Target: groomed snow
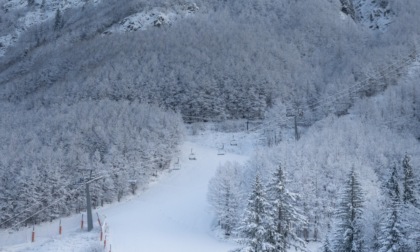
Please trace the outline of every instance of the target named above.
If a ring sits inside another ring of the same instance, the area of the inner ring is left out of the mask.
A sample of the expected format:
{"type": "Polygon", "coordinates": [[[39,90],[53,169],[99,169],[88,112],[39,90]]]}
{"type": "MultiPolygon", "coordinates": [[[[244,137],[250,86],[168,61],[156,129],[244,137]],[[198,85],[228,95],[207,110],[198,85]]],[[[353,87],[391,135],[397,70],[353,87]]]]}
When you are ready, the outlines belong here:
{"type": "Polygon", "coordinates": [[[177,251],[204,251],[214,252],[221,251],[227,251],[236,247],[236,244],[217,239],[211,229],[214,216],[207,200],[208,181],[214,174],[219,164],[229,160],[242,162],[246,161],[247,157],[228,153],[223,156],[217,155],[217,149],[202,146],[187,141],[182,148],[182,153],[180,157],[181,169],[173,171],[169,174],[165,174],[159,181],[139,197],[116,207],[102,211],[107,217],[110,228],[112,248],[116,251],[152,251],[156,252],[177,251]],[[191,148],[198,159],[193,161],[188,158],[191,148]]]}

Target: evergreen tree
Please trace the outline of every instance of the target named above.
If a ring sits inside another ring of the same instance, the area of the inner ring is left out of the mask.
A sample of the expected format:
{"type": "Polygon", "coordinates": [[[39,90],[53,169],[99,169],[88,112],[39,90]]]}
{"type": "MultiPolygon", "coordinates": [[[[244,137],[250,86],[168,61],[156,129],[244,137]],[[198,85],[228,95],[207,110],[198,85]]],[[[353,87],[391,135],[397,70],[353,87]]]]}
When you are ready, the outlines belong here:
{"type": "Polygon", "coordinates": [[[272,228],[274,224],[271,218],[271,214],[269,212],[270,206],[267,200],[264,187],[263,186],[258,175],[257,175],[252,192],[248,201],[248,205],[245,211],[243,224],[240,228],[240,233],[243,239],[243,242],[245,246],[241,251],[254,252],[259,252],[276,251],[275,246],[272,242],[273,238],[273,233],[272,228]]]}
{"type": "Polygon", "coordinates": [[[353,167],[346,182],[345,182],[343,190],[341,194],[341,199],[336,213],[337,221],[337,227],[334,239],[334,251],[339,252],[358,252],[363,251],[363,246],[362,229],[361,225],[363,209],[363,192],[358,178],[353,167]]]}
{"type": "Polygon", "coordinates": [[[296,197],[285,188],[286,180],[285,175],[280,164],[278,168],[275,172],[272,180],[268,187],[269,196],[271,204],[272,210],[271,210],[274,227],[273,234],[273,244],[275,245],[276,251],[282,252],[286,252],[286,250],[292,246],[304,250],[305,245],[304,241],[299,238],[292,228],[292,226],[297,226],[305,222],[304,217],[299,212],[296,206],[296,197]]]}
{"type": "Polygon", "coordinates": [[[409,203],[413,205],[413,206],[417,206],[417,203],[415,195],[415,181],[413,173],[413,170],[410,164],[410,157],[407,155],[404,156],[403,163],[404,178],[403,185],[403,200],[404,204],[408,204],[409,203]]]}
{"type": "Polygon", "coordinates": [[[13,203],[15,206],[14,213],[19,213],[19,217],[14,219],[15,224],[21,222],[26,225],[39,223],[39,215],[34,215],[32,214],[42,208],[42,201],[39,193],[40,189],[40,184],[39,173],[38,168],[27,163],[22,166],[17,182],[17,201],[13,203]]]}
{"type": "Polygon", "coordinates": [[[380,252],[404,252],[403,240],[402,242],[403,237],[401,221],[401,215],[400,211],[401,207],[400,200],[400,192],[398,182],[396,166],[395,164],[392,169],[392,173],[390,178],[387,184],[388,196],[389,200],[387,206],[385,217],[381,226],[382,235],[379,240],[381,245],[380,252]]]}
{"type": "Polygon", "coordinates": [[[239,175],[238,170],[239,164],[235,163],[229,163],[229,162],[222,166],[217,169],[215,177],[212,178],[209,183],[208,197],[211,204],[215,208],[219,223],[220,227],[224,230],[226,236],[230,236],[233,230],[238,224],[238,217],[240,197],[239,181],[236,179],[239,175]]]}
{"type": "Polygon", "coordinates": [[[331,246],[328,235],[327,235],[322,248],[322,252],[333,252],[331,248],[331,246]]]}
{"type": "Polygon", "coordinates": [[[64,25],[62,15],[60,9],[57,9],[55,16],[54,26],[54,30],[56,31],[60,30],[63,26],[64,25]]]}

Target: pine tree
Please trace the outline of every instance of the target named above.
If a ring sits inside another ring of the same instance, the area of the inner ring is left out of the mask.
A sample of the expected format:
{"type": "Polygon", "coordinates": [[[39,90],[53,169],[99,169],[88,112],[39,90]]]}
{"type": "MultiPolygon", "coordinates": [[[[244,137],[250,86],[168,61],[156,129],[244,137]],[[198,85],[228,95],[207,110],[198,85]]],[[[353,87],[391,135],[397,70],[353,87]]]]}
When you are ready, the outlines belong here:
{"type": "Polygon", "coordinates": [[[32,214],[42,208],[42,201],[39,194],[40,181],[39,176],[39,172],[37,168],[29,164],[24,164],[17,181],[17,197],[16,202],[11,203],[15,205],[14,213],[19,213],[20,216],[14,220],[16,223],[21,222],[26,225],[39,223],[39,215],[34,215],[32,214]]]}
{"type": "Polygon", "coordinates": [[[270,206],[267,200],[264,188],[260,180],[259,176],[257,176],[253,188],[252,192],[248,201],[248,205],[245,211],[243,223],[239,230],[245,246],[241,251],[254,252],[261,252],[276,251],[273,242],[272,244],[273,236],[272,228],[274,224],[271,219],[271,215],[269,212],[270,206]]]}
{"type": "Polygon", "coordinates": [[[215,209],[220,227],[224,230],[226,236],[230,236],[233,230],[238,224],[238,217],[240,197],[239,181],[237,181],[238,173],[238,164],[232,163],[227,162],[225,165],[221,166],[217,169],[215,177],[210,180],[209,185],[208,198],[210,202],[215,209]]]}
{"type": "Polygon", "coordinates": [[[64,25],[62,15],[60,9],[57,9],[55,16],[54,26],[54,30],[56,31],[60,30],[63,26],[64,25]]]}
{"type": "Polygon", "coordinates": [[[331,248],[331,246],[328,235],[326,237],[322,248],[322,252],[333,252],[331,248]]]}
{"type": "Polygon", "coordinates": [[[417,201],[414,193],[415,191],[415,182],[413,172],[413,170],[410,164],[410,157],[407,155],[404,156],[403,163],[404,178],[403,185],[403,200],[404,204],[408,204],[409,203],[413,205],[413,206],[417,206],[417,201]]]}
{"type": "Polygon", "coordinates": [[[390,178],[387,184],[388,196],[389,200],[384,220],[381,226],[381,233],[382,235],[379,239],[381,245],[380,252],[403,252],[404,248],[402,240],[403,236],[401,222],[401,215],[400,211],[401,207],[400,198],[400,192],[398,182],[396,165],[394,165],[392,169],[392,173],[390,178]]]}
{"type": "Polygon", "coordinates": [[[285,175],[281,166],[280,165],[273,175],[273,178],[268,187],[269,196],[271,204],[271,212],[274,225],[273,236],[273,245],[274,243],[277,251],[282,252],[286,252],[286,250],[292,246],[301,250],[304,250],[305,245],[304,241],[299,238],[296,233],[292,230],[292,226],[298,226],[305,222],[304,217],[299,212],[296,206],[296,195],[291,194],[285,187],[286,183],[285,175]]]}
{"type": "Polygon", "coordinates": [[[349,175],[349,179],[345,182],[339,205],[336,213],[337,221],[337,225],[334,240],[334,251],[339,252],[358,252],[363,251],[362,229],[361,225],[363,209],[363,192],[358,178],[353,167],[349,175]]]}

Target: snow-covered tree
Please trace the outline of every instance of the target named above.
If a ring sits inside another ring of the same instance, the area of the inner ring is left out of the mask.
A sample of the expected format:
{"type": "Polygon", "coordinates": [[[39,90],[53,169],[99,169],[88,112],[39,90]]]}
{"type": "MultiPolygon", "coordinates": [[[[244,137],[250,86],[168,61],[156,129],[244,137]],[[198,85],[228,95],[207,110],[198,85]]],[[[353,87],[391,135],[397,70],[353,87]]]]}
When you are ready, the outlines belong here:
{"type": "Polygon", "coordinates": [[[208,197],[209,201],[214,208],[215,209],[220,227],[224,230],[226,236],[230,236],[234,228],[238,225],[239,219],[239,211],[241,196],[239,176],[239,169],[240,167],[238,163],[232,163],[228,162],[219,166],[214,177],[210,180],[209,184],[208,197]]]}
{"type": "Polygon", "coordinates": [[[327,235],[324,241],[322,249],[322,252],[333,252],[332,247],[331,249],[332,245],[331,246],[330,241],[328,235],[327,235]]]}
{"type": "Polygon", "coordinates": [[[417,201],[415,193],[416,189],[416,182],[414,177],[413,170],[410,164],[410,157],[406,154],[403,160],[403,170],[404,174],[403,189],[403,200],[404,204],[412,204],[413,206],[417,206],[417,201]]]}
{"type": "Polygon", "coordinates": [[[353,167],[348,177],[343,186],[343,190],[340,196],[340,201],[336,212],[337,224],[334,236],[334,251],[339,252],[362,252],[364,244],[362,232],[362,219],[364,195],[359,179],[353,167]]]}
{"type": "Polygon", "coordinates": [[[54,30],[56,31],[60,30],[63,26],[64,25],[63,20],[62,14],[60,9],[57,9],[56,11],[54,23],[54,30]]]}
{"type": "Polygon", "coordinates": [[[292,228],[301,226],[305,221],[303,216],[299,212],[296,205],[296,199],[297,195],[293,194],[286,189],[286,177],[280,164],[276,171],[274,172],[272,180],[269,184],[267,190],[269,199],[270,199],[272,219],[274,225],[273,232],[273,241],[276,251],[282,252],[286,252],[288,248],[293,247],[304,250],[305,245],[304,241],[299,238],[296,233],[296,229],[292,228]]]}
{"type": "Polygon", "coordinates": [[[240,237],[242,238],[242,242],[244,246],[241,251],[252,252],[261,252],[276,251],[275,243],[273,245],[273,233],[274,223],[271,216],[270,210],[271,206],[267,200],[265,189],[262,183],[261,183],[259,175],[257,175],[253,187],[243,218],[243,222],[239,229],[240,237]]]}
{"type": "Polygon", "coordinates": [[[381,245],[380,252],[401,252],[405,251],[403,243],[403,231],[401,213],[401,206],[400,191],[398,182],[397,171],[396,165],[393,165],[391,175],[389,180],[386,186],[388,201],[386,208],[385,213],[381,227],[381,237],[379,237],[379,241],[381,245]]]}

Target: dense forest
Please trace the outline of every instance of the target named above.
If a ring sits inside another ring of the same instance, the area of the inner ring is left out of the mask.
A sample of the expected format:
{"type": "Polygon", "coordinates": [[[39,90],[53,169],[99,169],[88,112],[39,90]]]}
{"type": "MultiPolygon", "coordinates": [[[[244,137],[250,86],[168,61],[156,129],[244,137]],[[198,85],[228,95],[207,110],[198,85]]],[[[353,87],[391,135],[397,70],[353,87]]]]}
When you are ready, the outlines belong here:
{"type": "Polygon", "coordinates": [[[416,50],[417,40],[416,15],[410,11],[418,7],[415,1],[391,3],[394,14],[405,18],[395,18],[385,32],[372,32],[340,12],[340,1],[260,1],[256,2],[230,1],[198,2],[199,10],[194,16],[160,28],[137,32],[104,34],[105,29],[133,12],[165,4],[160,2],[128,1],[124,4],[104,0],[100,5],[88,5],[81,9],[69,9],[61,14],[62,24],[59,29],[55,27],[54,19],[29,28],[15,45],[2,58],[0,84],[3,88],[0,94],[2,100],[14,103],[25,103],[28,107],[65,102],[71,104],[86,99],[137,100],[180,112],[184,115],[214,118],[238,118],[263,119],[265,110],[279,101],[291,107],[309,107],[312,122],[333,111],[338,114],[345,113],[355,97],[370,96],[395,83],[396,76],[402,73],[405,62],[416,50]],[[364,80],[363,89],[343,95],[338,104],[331,104],[326,108],[312,105],[317,101],[364,80]]]}
{"type": "Polygon", "coordinates": [[[416,251],[420,243],[418,226],[420,175],[420,106],[419,69],[418,62],[420,31],[419,1],[374,0],[261,0],[255,1],[229,0],[165,1],[161,0],[43,1],[38,0],[18,1],[0,0],[0,149],[0,228],[15,227],[36,223],[83,210],[81,183],[90,170],[105,179],[92,185],[94,206],[118,200],[144,186],[161,171],[167,169],[185,135],[183,121],[217,121],[243,119],[259,121],[263,145],[246,165],[223,163],[209,186],[209,198],[219,217],[219,228],[225,231],[226,236],[241,239],[246,249],[262,245],[269,251],[282,251],[291,246],[302,248],[302,242],[315,240],[325,242],[325,251],[416,251]],[[174,15],[189,13],[185,17],[172,20],[150,14],[147,18],[160,20],[148,28],[123,31],[111,28],[125,23],[128,16],[157,10],[174,15]],[[256,231],[251,229],[255,209],[261,209],[261,232],[271,232],[271,240],[262,235],[254,245],[252,238],[256,231]],[[288,213],[281,224],[273,217],[273,212],[283,209],[288,213]],[[354,217],[345,219],[349,203],[356,205],[354,217]],[[391,250],[390,235],[402,246],[391,250]],[[349,229],[353,231],[354,245],[347,243],[349,229]],[[291,137],[294,119],[299,133],[291,137]],[[50,210],[32,215],[48,205],[50,210]],[[280,228],[289,232],[287,237],[280,232],[280,228]],[[225,199],[233,204],[227,210],[225,199]],[[28,19],[29,13],[39,18],[28,19]],[[266,229],[277,225],[277,230],[266,229]]]}

